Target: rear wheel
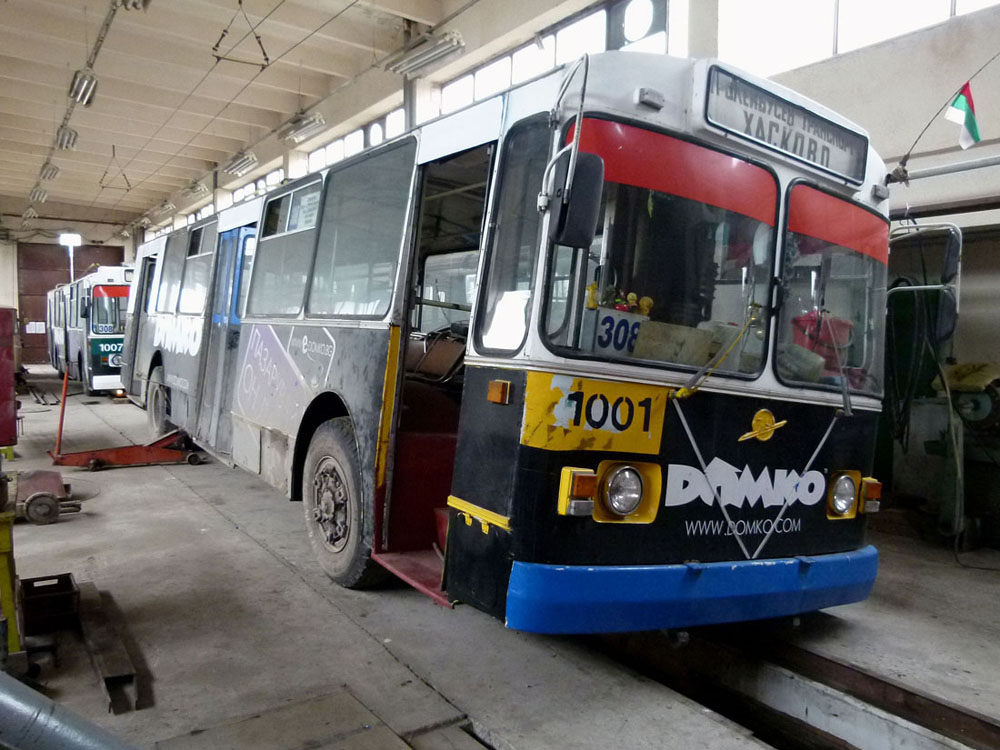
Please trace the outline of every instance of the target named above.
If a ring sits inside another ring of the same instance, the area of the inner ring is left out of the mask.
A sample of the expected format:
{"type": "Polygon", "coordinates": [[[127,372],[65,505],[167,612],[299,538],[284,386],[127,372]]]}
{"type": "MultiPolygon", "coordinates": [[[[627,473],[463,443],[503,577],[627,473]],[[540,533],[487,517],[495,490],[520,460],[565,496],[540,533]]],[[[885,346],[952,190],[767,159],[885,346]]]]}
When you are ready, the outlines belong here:
{"type": "Polygon", "coordinates": [[[359,466],[354,430],[349,418],[338,418],[322,423],[312,437],[305,461],[302,483],[302,497],[309,539],[322,568],[336,582],[348,588],[366,588],[378,584],[387,577],[387,572],[371,559],[374,523],[372,503],[362,496],[359,466]]]}
{"type": "Polygon", "coordinates": [[[170,394],[169,389],[165,384],[162,366],[157,366],[151,371],[148,383],[146,404],[147,408],[147,416],[150,428],[155,436],[164,435],[175,427],[169,420],[170,404],[170,394]]]}

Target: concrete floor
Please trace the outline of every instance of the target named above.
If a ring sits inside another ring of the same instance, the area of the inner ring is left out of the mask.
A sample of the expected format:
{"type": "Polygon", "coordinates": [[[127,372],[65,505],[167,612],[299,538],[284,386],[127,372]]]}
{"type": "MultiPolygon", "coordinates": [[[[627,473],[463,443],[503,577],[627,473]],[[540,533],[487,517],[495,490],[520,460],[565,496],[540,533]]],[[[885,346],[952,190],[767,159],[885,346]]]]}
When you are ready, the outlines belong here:
{"type": "MultiPolygon", "coordinates": [[[[539,636],[506,630],[501,623],[469,607],[443,608],[403,585],[376,592],[347,591],[330,582],[313,563],[299,504],[290,503],[253,476],[212,463],[200,466],[143,467],[92,472],[63,468],[63,476],[85,500],[82,514],[63,516],[58,524],[42,527],[19,523],[15,528],[15,557],[22,578],[72,571],[77,580],[92,580],[121,613],[133,649],[149,676],[150,708],[112,716],[82,648],[65,634],[58,667],[46,668],[40,679],[55,699],[140,746],[180,747],[163,740],[345,689],[396,734],[417,748],[452,747],[449,740],[425,731],[467,720],[480,738],[498,750],[565,748],[762,748],[742,728],[591,650],[582,639],[539,636]]],[[[75,395],[68,399],[63,452],[146,440],[145,413],[128,403],[75,395]]],[[[54,445],[58,410],[22,398],[25,429],[9,471],[52,467],[44,452],[54,445]]],[[[54,392],[57,383],[41,369],[31,380],[54,392]]]]}
{"type": "MultiPolygon", "coordinates": [[[[172,737],[346,690],[391,730],[415,747],[456,747],[427,729],[469,721],[477,735],[498,750],[544,748],[741,748],[762,746],[740,727],[593,651],[584,640],[521,634],[468,607],[445,610],[403,585],[376,592],[349,592],[328,581],[313,562],[298,504],[290,503],[253,476],[215,463],[201,466],[142,467],[94,473],[63,469],[76,494],[88,497],[82,513],[45,528],[19,524],[14,531],[18,574],[29,577],[72,571],[78,580],[93,580],[121,612],[128,636],[151,678],[152,707],[111,716],[82,650],[70,641],[62,648],[60,666],[45,670],[41,679],[54,697],[102,725],[145,747],[172,737]]],[[[1000,716],[1000,574],[957,567],[948,552],[909,539],[877,537],[883,560],[874,594],[867,602],[828,610],[792,636],[802,645],[838,660],[856,664],[989,716],[1000,716]]],[[[146,440],[145,414],[129,403],[77,396],[68,399],[64,452],[146,440]]],[[[57,411],[22,398],[26,429],[10,469],[51,468],[44,452],[54,444],[57,411]]],[[[984,552],[973,557],[980,564],[1000,566],[1000,553],[984,552]]],[[[52,391],[56,384],[41,369],[34,380],[52,391]]]]}

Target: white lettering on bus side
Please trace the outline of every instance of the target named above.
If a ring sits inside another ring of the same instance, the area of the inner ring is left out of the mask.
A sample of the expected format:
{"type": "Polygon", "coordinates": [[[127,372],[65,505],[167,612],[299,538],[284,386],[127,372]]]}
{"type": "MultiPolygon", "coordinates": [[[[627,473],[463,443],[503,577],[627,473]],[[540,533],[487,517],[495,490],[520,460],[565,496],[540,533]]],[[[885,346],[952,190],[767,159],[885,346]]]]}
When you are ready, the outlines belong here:
{"type": "Polygon", "coordinates": [[[278,365],[265,343],[260,326],[254,325],[251,329],[246,352],[240,374],[238,389],[239,404],[244,414],[249,415],[255,413],[266,390],[273,394],[279,380],[278,365]]]}
{"type": "Polygon", "coordinates": [[[153,326],[153,345],[158,348],[162,348],[169,352],[178,354],[197,355],[201,347],[203,319],[198,317],[178,316],[154,316],[152,320],[153,326]]]}

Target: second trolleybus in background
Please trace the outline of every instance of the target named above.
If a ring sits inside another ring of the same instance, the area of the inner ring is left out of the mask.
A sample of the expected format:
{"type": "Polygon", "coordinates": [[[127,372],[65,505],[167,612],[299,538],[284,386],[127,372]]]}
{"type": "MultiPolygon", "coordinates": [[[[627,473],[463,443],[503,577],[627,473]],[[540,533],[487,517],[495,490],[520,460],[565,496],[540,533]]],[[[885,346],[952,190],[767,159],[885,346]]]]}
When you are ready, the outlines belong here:
{"type": "Polygon", "coordinates": [[[71,378],[81,382],[85,393],[119,390],[123,387],[119,374],[121,366],[123,338],[126,322],[126,309],[133,269],[122,266],[101,266],[68,284],[58,286],[47,294],[47,331],[50,362],[60,374],[68,371],[71,378]]]}
{"type": "Polygon", "coordinates": [[[228,462],[260,475],[304,507],[309,538],[324,570],[344,586],[366,586],[390,570],[441,602],[465,601],[527,631],[575,633],[674,627],[793,614],[863,599],[876,579],[877,551],[865,543],[866,514],[877,509],[880,486],[869,475],[880,403],[888,229],[881,163],[858,126],[789,90],[714,62],[606,52],[420,127],[402,137],[274,190],[257,205],[239,206],[145,246],[134,283],[124,382],[160,425],[172,421],[228,462]]]}

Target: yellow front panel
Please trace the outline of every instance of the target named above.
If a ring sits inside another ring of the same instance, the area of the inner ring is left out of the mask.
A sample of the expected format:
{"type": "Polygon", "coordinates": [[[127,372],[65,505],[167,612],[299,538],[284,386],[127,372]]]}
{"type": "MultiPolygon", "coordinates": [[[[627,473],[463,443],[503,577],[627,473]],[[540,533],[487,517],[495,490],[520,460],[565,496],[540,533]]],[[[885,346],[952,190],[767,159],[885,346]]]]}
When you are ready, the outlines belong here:
{"type": "Polygon", "coordinates": [[[556,451],[584,450],[638,453],[652,455],[659,454],[666,403],[671,389],[666,387],[606,381],[531,371],[527,375],[524,416],[522,426],[521,445],[556,451]]]}

